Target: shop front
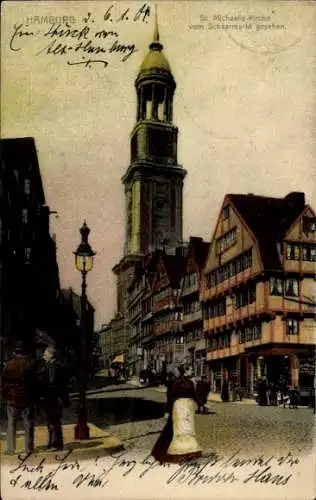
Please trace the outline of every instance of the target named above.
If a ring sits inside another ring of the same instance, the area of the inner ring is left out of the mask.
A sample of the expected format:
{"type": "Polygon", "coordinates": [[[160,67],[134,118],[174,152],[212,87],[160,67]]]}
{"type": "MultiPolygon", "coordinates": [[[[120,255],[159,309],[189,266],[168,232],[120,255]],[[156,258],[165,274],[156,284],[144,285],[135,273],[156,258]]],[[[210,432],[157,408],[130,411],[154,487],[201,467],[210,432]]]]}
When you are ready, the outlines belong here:
{"type": "Polygon", "coordinates": [[[248,359],[251,366],[251,370],[248,369],[248,374],[247,378],[253,389],[254,389],[259,378],[266,377],[269,384],[279,384],[280,381],[284,382],[290,387],[296,386],[309,388],[310,391],[314,383],[315,365],[315,356],[310,355],[308,348],[304,346],[294,346],[275,345],[268,347],[260,346],[260,350],[251,348],[247,350],[248,359]]]}
{"type": "Polygon", "coordinates": [[[220,360],[213,360],[211,361],[207,361],[207,376],[211,386],[211,391],[214,392],[219,393],[221,392],[222,382],[222,364],[220,360]]]}
{"type": "Polygon", "coordinates": [[[254,372],[255,374],[255,367],[253,363],[255,363],[256,359],[252,362],[248,355],[241,355],[207,362],[209,379],[211,384],[211,390],[220,394],[223,381],[226,380],[230,383],[230,387],[239,386],[243,389],[244,396],[249,397],[253,396],[256,378],[254,372]]]}

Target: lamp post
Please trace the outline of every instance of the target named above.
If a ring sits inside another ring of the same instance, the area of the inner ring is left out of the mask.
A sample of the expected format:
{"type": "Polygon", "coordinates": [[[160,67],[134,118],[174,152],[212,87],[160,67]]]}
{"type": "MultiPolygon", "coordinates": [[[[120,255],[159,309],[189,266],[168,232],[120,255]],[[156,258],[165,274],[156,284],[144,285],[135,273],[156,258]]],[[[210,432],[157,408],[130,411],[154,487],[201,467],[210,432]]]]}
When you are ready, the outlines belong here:
{"type": "Polygon", "coordinates": [[[80,271],[82,276],[80,310],[80,349],[79,384],[79,394],[78,421],[75,430],[75,439],[80,440],[89,439],[89,428],[87,424],[86,384],[88,367],[87,352],[87,330],[86,317],[87,299],[86,290],[87,286],[86,281],[86,276],[93,266],[93,258],[95,254],[88,242],[88,238],[90,230],[85,221],[80,229],[81,241],[77,249],[74,253],[75,257],[75,262],[76,268],[80,271]]]}

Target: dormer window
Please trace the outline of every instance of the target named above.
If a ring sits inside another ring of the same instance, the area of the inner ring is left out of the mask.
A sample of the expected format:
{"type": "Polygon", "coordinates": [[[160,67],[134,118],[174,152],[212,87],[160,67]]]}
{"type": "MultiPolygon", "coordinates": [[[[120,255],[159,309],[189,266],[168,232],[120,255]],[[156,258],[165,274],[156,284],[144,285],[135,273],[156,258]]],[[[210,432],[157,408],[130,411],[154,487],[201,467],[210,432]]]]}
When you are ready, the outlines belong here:
{"type": "Polygon", "coordinates": [[[230,213],[229,209],[230,209],[229,205],[227,205],[223,208],[222,212],[222,216],[224,220],[225,219],[229,218],[230,213]]]}

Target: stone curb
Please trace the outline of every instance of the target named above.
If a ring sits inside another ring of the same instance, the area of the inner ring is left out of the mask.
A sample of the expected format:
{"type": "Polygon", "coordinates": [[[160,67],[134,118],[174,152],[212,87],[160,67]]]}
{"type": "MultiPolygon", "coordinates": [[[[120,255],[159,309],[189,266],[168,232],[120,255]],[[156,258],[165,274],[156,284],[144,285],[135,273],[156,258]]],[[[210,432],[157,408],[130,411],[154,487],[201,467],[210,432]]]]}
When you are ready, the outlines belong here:
{"type": "MultiPolygon", "coordinates": [[[[77,458],[85,459],[92,455],[107,455],[118,450],[123,449],[123,444],[119,438],[101,429],[89,422],[90,436],[90,440],[75,441],[74,434],[75,424],[69,424],[63,425],[64,445],[64,450],[60,451],[48,451],[46,447],[47,441],[47,430],[46,426],[35,426],[35,450],[29,458],[38,457],[45,457],[45,461],[55,460],[56,455],[61,456],[69,454],[73,455],[77,458]]],[[[16,441],[16,452],[13,456],[5,453],[6,444],[2,441],[0,444],[0,452],[1,460],[5,462],[16,462],[17,457],[24,452],[24,435],[18,434],[16,441]]]]}

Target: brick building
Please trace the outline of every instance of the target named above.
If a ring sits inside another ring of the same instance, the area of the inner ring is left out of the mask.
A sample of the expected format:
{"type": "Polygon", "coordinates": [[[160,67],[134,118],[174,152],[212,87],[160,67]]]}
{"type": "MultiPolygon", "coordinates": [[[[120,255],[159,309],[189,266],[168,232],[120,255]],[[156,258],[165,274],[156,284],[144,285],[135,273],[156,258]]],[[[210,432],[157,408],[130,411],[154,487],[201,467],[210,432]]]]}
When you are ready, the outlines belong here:
{"type": "Polygon", "coordinates": [[[161,371],[165,365],[167,366],[175,362],[177,358],[183,358],[185,355],[185,348],[181,318],[180,287],[181,279],[183,274],[185,259],[185,247],[176,247],[173,255],[163,253],[158,257],[154,278],[152,284],[152,320],[154,340],[152,359],[157,372],[161,371]]]}
{"type": "Polygon", "coordinates": [[[189,363],[193,366],[194,374],[198,378],[206,373],[206,342],[203,330],[203,325],[202,308],[199,295],[202,272],[208,253],[209,247],[209,243],[198,237],[191,237],[189,243],[184,266],[184,273],[181,282],[181,291],[180,295],[182,326],[184,341],[186,348],[186,356],[189,363]]]}

